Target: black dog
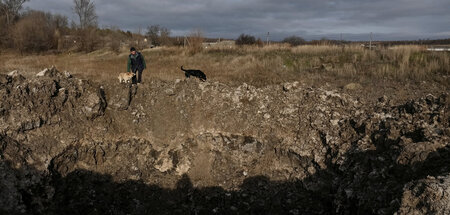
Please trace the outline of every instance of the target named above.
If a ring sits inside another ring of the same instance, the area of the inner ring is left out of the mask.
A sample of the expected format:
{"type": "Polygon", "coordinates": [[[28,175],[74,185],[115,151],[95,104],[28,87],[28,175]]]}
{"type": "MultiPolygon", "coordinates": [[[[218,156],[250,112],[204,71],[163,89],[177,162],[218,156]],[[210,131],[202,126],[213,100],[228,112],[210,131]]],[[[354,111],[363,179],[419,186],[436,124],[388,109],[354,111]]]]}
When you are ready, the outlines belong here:
{"type": "Polygon", "coordinates": [[[183,69],[183,66],[181,66],[181,70],[185,72],[185,74],[186,78],[190,78],[190,76],[193,76],[198,78],[203,81],[206,81],[206,76],[202,71],[198,70],[187,70],[183,69]]]}

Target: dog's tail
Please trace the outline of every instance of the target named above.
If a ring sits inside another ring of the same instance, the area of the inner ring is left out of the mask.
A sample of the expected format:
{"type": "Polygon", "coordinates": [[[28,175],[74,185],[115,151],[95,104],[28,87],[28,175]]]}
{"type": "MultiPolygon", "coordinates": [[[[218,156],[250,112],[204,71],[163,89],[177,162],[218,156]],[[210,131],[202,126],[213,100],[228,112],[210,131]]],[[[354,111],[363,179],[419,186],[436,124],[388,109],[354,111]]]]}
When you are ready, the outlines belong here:
{"type": "Polygon", "coordinates": [[[183,70],[183,66],[181,66],[181,70],[183,71],[187,71],[184,69],[183,70]]]}

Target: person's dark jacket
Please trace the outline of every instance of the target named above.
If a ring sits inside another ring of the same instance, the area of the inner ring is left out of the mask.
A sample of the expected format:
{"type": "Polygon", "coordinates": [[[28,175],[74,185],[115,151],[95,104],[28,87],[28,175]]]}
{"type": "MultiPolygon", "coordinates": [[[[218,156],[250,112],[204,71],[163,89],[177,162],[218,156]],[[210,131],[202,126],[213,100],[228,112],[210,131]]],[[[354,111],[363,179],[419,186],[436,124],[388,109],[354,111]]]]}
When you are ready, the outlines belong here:
{"type": "Polygon", "coordinates": [[[127,68],[127,72],[130,72],[130,68],[132,72],[141,71],[145,69],[146,69],[146,64],[145,60],[143,56],[140,52],[136,52],[136,55],[134,55],[130,54],[128,59],[127,68]]]}

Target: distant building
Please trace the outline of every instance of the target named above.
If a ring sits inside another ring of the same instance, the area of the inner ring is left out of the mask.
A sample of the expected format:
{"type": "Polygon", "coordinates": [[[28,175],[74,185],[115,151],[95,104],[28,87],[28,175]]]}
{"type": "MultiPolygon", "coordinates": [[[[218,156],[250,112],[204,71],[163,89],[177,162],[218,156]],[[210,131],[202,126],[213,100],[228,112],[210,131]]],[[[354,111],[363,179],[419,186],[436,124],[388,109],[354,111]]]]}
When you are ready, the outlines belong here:
{"type": "Polygon", "coordinates": [[[436,52],[450,51],[450,46],[428,46],[427,49],[427,51],[438,51],[436,52]]]}
{"type": "Polygon", "coordinates": [[[372,48],[376,48],[379,44],[372,42],[372,44],[368,43],[365,43],[361,44],[361,47],[369,49],[372,48]]]}
{"type": "Polygon", "coordinates": [[[232,40],[221,40],[223,41],[217,40],[219,41],[211,42],[204,42],[202,43],[204,48],[213,47],[233,47],[235,44],[236,43],[232,40]]]}

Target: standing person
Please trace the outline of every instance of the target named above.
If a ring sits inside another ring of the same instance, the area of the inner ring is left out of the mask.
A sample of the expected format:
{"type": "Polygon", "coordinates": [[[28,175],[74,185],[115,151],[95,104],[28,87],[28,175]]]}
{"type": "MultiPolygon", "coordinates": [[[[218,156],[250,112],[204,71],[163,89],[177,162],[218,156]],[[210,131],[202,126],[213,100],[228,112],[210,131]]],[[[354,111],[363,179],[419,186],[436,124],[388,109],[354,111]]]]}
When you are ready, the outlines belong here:
{"type": "Polygon", "coordinates": [[[146,63],[143,55],[139,52],[138,53],[134,47],[131,47],[130,50],[130,54],[128,59],[127,68],[127,72],[130,72],[130,69],[135,75],[132,80],[133,84],[137,84],[136,83],[140,84],[142,80],[142,73],[145,68],[146,70],[146,63]]]}

